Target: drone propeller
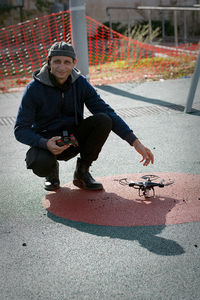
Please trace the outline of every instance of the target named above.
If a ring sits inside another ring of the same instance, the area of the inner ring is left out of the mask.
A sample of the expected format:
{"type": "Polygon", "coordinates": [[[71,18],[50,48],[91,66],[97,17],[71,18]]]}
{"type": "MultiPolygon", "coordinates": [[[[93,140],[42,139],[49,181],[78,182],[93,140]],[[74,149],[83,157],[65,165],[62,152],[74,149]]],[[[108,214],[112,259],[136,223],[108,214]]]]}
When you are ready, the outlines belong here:
{"type": "Polygon", "coordinates": [[[148,175],[144,175],[140,178],[150,181],[151,180],[156,180],[161,177],[158,177],[160,176],[150,174],[148,175]]]}
{"type": "MultiPolygon", "coordinates": [[[[156,175],[151,175],[152,174],[148,175],[145,175],[140,178],[142,178],[147,180],[148,181],[157,180],[159,177],[160,179],[160,177],[156,175]]],[[[166,184],[165,182],[165,179],[162,179],[159,184],[164,186],[168,186],[174,183],[174,181],[170,179],[169,180],[166,184]]]]}

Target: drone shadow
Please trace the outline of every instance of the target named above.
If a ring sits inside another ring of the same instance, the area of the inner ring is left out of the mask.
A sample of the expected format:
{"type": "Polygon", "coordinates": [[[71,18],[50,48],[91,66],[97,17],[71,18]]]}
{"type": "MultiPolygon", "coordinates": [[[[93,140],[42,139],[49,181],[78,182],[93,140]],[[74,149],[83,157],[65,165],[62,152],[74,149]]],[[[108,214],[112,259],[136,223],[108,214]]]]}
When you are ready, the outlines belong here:
{"type": "Polygon", "coordinates": [[[102,191],[89,194],[89,199],[88,196],[88,192],[80,190],[73,190],[67,187],[63,187],[56,193],[46,195],[49,205],[47,216],[53,221],[75,229],[84,232],[94,235],[104,237],[106,236],[113,239],[119,239],[133,241],[138,241],[141,246],[158,255],[170,256],[183,254],[184,250],[177,242],[158,236],[166,226],[166,214],[177,204],[177,200],[167,197],[156,197],[145,201],[138,198],[133,201],[122,197],[114,193],[109,193],[105,191],[102,191]],[[133,225],[118,226],[119,222],[115,222],[116,218],[127,220],[131,217],[134,220],[133,225]],[[95,220],[101,220],[101,215],[105,220],[110,218],[113,222],[114,225],[98,225],[98,221],[95,225],[95,220]],[[85,222],[81,217],[81,213],[85,211],[87,208],[91,216],[90,220],[85,222]],[[67,212],[64,217],[58,212],[67,212]],[[71,199],[68,198],[70,194],[71,199]],[[75,220],[80,220],[82,221],[73,221],[75,220]],[[84,207],[84,202],[86,206],[84,207]],[[141,221],[142,218],[144,222],[141,221]]]}

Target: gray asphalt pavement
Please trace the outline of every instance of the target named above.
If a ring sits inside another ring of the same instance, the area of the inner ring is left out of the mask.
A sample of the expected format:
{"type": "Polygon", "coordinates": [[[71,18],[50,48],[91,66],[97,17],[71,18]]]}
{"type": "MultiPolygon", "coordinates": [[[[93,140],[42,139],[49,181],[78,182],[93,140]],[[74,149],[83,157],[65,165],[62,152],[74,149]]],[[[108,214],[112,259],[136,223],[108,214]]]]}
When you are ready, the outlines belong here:
{"type": "MultiPolygon", "coordinates": [[[[28,147],[17,142],[14,138],[13,127],[22,92],[8,94],[0,94],[0,134],[1,138],[0,155],[0,203],[1,207],[0,218],[0,262],[1,266],[0,279],[0,295],[2,300],[69,299],[136,299],[141,300],[153,299],[196,300],[200,298],[200,222],[168,225],[128,227],[118,226],[102,226],[72,221],[60,218],[46,211],[42,206],[42,200],[46,193],[42,188],[43,179],[35,176],[25,167],[24,157],[28,147]]],[[[174,172],[194,174],[200,174],[200,82],[198,83],[193,106],[193,112],[189,114],[183,113],[191,81],[190,77],[182,79],[152,82],[116,84],[96,87],[99,93],[123,118],[142,142],[151,149],[155,156],[155,164],[144,168],[139,162],[140,156],[127,144],[112,132],[98,159],[91,168],[93,177],[138,173],[174,172]]],[[[60,174],[61,184],[71,183],[76,160],[72,160],[66,163],[60,163],[60,174]]]]}

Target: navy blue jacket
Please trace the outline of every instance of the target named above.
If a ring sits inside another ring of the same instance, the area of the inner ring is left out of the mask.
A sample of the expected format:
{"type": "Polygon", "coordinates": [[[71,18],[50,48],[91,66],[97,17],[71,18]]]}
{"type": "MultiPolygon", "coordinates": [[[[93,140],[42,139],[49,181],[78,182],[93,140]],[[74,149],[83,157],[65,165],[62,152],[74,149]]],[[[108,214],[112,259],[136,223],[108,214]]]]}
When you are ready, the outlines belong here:
{"type": "Polygon", "coordinates": [[[84,104],[92,114],[103,112],[109,115],[112,120],[112,130],[120,137],[132,145],[136,137],[133,132],[129,127],[114,111],[109,105],[104,102],[84,76],[80,75],[80,73],[75,67],[72,71],[71,75],[72,79],[72,83],[67,90],[63,91],[53,85],[49,77],[47,65],[45,65],[40,71],[36,71],[33,76],[33,80],[28,84],[24,93],[18,113],[14,130],[15,136],[18,141],[25,144],[42,148],[46,148],[46,143],[48,139],[54,136],[61,135],[63,129],[65,129],[72,133],[74,128],[83,120],[84,110],[84,104]]]}

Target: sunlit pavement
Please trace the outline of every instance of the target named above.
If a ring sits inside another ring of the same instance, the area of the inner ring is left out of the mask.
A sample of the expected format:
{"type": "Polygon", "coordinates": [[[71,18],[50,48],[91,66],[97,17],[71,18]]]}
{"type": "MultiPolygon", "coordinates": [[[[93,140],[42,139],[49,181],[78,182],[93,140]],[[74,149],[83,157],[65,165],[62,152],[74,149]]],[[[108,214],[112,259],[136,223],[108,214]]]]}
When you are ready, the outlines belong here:
{"type": "Polygon", "coordinates": [[[141,141],[153,151],[156,164],[146,167],[139,163],[140,157],[128,144],[112,133],[104,147],[98,159],[91,167],[92,176],[101,180],[104,185],[104,192],[86,192],[73,187],[72,180],[76,159],[60,164],[60,177],[62,188],[56,193],[47,193],[42,189],[43,179],[35,176],[25,166],[24,158],[28,147],[17,142],[13,135],[13,126],[22,92],[10,94],[0,94],[0,115],[1,141],[0,154],[1,176],[0,186],[1,194],[0,242],[1,280],[1,299],[155,299],[199,299],[200,291],[200,239],[199,235],[200,197],[200,99],[200,82],[198,85],[191,114],[183,113],[191,81],[190,77],[183,79],[153,82],[117,84],[97,87],[98,91],[106,102],[110,104],[130,126],[141,141]],[[140,180],[140,174],[156,174],[165,179],[172,177],[174,184],[163,189],[155,188],[155,198],[145,199],[139,196],[137,190],[119,184],[119,179],[126,177],[131,180],[140,180]]]}

